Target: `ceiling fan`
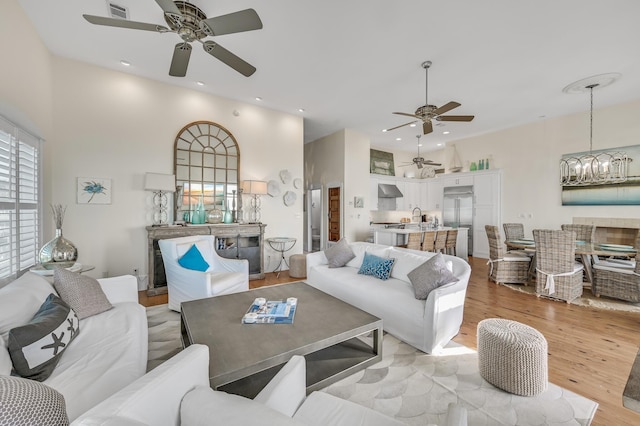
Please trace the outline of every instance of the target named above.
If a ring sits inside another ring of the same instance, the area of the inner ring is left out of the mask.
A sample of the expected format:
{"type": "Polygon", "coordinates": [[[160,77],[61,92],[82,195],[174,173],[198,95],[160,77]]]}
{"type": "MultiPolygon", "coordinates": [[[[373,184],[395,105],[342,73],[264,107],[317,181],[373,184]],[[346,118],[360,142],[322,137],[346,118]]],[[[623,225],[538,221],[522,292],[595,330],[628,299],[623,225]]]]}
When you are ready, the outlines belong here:
{"type": "Polygon", "coordinates": [[[418,141],[418,152],[417,156],[413,158],[411,162],[401,165],[399,166],[402,167],[407,166],[416,165],[418,169],[422,169],[425,165],[428,166],[441,166],[441,163],[437,163],[430,160],[426,160],[422,157],[420,155],[420,139],[422,135],[417,135],[418,141]]]}
{"type": "Polygon", "coordinates": [[[186,1],[155,0],[164,12],[164,17],[168,27],[155,24],[91,15],[82,15],[91,24],[165,33],[170,32],[178,34],[183,40],[175,46],[169,72],[169,76],[185,77],[192,48],[190,43],[197,41],[202,43],[206,52],[240,73],[247,77],[251,76],[257,69],[212,40],[202,41],[206,36],[216,36],[260,29],[263,27],[261,20],[254,9],[247,9],[217,17],[209,18],[196,6],[186,1]]]}
{"type": "Polygon", "coordinates": [[[440,121],[455,121],[468,122],[474,119],[474,115],[449,115],[443,116],[442,114],[460,106],[460,103],[452,101],[438,108],[434,105],[429,105],[427,96],[428,92],[428,70],[433,63],[430,61],[424,61],[422,66],[426,71],[425,105],[419,107],[414,114],[399,112],[392,112],[395,114],[412,117],[419,119],[385,130],[387,131],[394,130],[414,123],[421,119],[423,123],[423,132],[425,135],[433,131],[433,120],[440,121]]]}

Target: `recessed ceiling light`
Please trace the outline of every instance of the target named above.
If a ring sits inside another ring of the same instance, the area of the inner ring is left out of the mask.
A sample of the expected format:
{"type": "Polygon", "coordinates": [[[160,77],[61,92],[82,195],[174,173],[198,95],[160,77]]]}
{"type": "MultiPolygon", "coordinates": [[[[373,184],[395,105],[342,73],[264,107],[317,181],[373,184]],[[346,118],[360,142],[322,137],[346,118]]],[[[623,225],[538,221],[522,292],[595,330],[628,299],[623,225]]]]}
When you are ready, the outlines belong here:
{"type": "Polygon", "coordinates": [[[121,60],[120,63],[124,66],[130,66],[131,64],[131,63],[125,60],[121,60]]]}
{"type": "Polygon", "coordinates": [[[424,146],[420,143],[416,146],[420,147],[424,146]]]}
{"type": "Polygon", "coordinates": [[[399,137],[395,139],[397,140],[395,141],[400,141],[403,139],[399,137]]]}
{"type": "Polygon", "coordinates": [[[383,129],[382,132],[387,132],[387,129],[383,129]]]}
{"type": "Polygon", "coordinates": [[[297,110],[301,113],[304,113],[306,111],[302,108],[300,108],[297,110]]]}
{"type": "Polygon", "coordinates": [[[410,127],[416,127],[416,125],[417,124],[413,123],[408,126],[410,127]]]}
{"type": "Polygon", "coordinates": [[[260,97],[255,97],[255,100],[258,101],[262,101],[262,98],[260,97]]]}
{"type": "Polygon", "coordinates": [[[201,81],[197,81],[196,84],[200,86],[204,86],[205,83],[201,81]]]}
{"type": "Polygon", "coordinates": [[[442,146],[443,144],[442,143],[438,143],[437,146],[442,146]]]}
{"type": "Polygon", "coordinates": [[[445,135],[450,134],[450,131],[443,131],[444,136],[445,135]]]}

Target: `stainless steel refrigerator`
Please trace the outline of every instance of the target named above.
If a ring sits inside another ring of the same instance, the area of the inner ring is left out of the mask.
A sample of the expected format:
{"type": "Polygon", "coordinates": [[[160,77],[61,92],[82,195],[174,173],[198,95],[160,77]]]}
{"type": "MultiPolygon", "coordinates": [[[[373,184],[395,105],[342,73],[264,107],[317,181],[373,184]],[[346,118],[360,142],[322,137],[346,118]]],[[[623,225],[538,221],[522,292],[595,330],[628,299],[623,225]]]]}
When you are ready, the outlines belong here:
{"type": "Polygon", "coordinates": [[[473,186],[457,186],[455,187],[445,187],[443,190],[443,226],[449,226],[455,228],[468,228],[468,253],[473,254],[473,186]]]}

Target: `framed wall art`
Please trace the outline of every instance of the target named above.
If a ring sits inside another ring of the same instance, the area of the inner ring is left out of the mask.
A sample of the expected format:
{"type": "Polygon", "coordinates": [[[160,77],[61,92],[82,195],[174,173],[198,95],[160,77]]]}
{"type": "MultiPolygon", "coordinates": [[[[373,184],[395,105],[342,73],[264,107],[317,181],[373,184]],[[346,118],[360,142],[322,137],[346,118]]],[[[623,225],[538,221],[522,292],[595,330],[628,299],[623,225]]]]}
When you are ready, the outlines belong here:
{"type": "Polygon", "coordinates": [[[386,152],[373,149],[370,149],[370,173],[393,176],[395,176],[395,169],[394,162],[393,153],[386,152]]]}
{"type": "Polygon", "coordinates": [[[81,177],[77,177],[77,204],[111,204],[112,188],[111,179],[105,178],[81,177]]]}

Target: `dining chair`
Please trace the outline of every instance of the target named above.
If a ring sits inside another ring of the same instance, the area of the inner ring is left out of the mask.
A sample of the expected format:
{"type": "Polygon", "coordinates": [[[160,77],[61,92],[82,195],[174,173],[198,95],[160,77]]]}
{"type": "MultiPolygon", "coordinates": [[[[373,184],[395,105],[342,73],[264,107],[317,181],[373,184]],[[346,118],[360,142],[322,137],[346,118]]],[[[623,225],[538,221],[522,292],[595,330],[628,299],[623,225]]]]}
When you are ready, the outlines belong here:
{"type": "Polygon", "coordinates": [[[503,223],[503,227],[505,234],[505,240],[513,240],[522,239],[525,237],[524,232],[524,227],[522,223],[503,223]]]}
{"type": "Polygon", "coordinates": [[[575,261],[575,249],[576,233],[572,231],[536,229],[533,233],[536,249],[536,295],[565,301],[569,303],[582,295],[583,289],[583,265],[575,261]]]}
{"type": "Polygon", "coordinates": [[[445,248],[446,254],[454,255],[455,257],[456,253],[456,246],[457,242],[458,230],[456,229],[452,229],[454,230],[448,230],[445,244],[445,248]]]}
{"type": "MultiPolygon", "coordinates": [[[[561,224],[561,230],[568,231],[572,231],[576,233],[576,241],[583,241],[586,243],[590,243],[595,241],[595,225],[573,224],[561,224]]],[[[593,260],[591,256],[587,254],[586,258],[590,263],[593,260]]],[[[582,262],[581,256],[576,256],[576,261],[582,262]]],[[[595,260],[598,260],[596,256],[595,260]]]]}
{"type": "Polygon", "coordinates": [[[408,234],[407,244],[406,248],[411,249],[417,250],[421,250],[422,236],[423,232],[413,232],[408,234]]]}
{"type": "Polygon", "coordinates": [[[218,255],[214,247],[215,235],[201,235],[199,236],[190,236],[159,240],[158,244],[161,252],[166,274],[168,294],[168,305],[169,309],[180,312],[182,302],[245,291],[249,290],[248,277],[248,261],[244,259],[228,259],[218,255]],[[198,254],[194,252],[193,246],[197,249],[198,254]],[[189,257],[189,264],[185,262],[189,257]]]}
{"type": "Polygon", "coordinates": [[[422,251],[434,252],[435,245],[436,231],[425,231],[424,233],[422,245],[422,251]]]}
{"type": "Polygon", "coordinates": [[[441,230],[436,232],[434,248],[434,252],[440,252],[444,254],[446,254],[446,248],[447,230],[441,230]]]}
{"type": "MultiPolygon", "coordinates": [[[[640,262],[636,260],[625,260],[612,259],[604,261],[596,262],[593,266],[593,275],[592,292],[596,297],[605,296],[636,303],[640,302],[640,262]]],[[[640,250],[640,232],[635,241],[634,249],[640,250]]]]}
{"type": "Polygon", "coordinates": [[[489,261],[490,267],[488,273],[488,278],[497,283],[516,283],[527,284],[529,277],[529,273],[531,258],[521,250],[507,251],[501,237],[499,227],[492,225],[485,225],[485,229],[489,244],[489,261]]]}

